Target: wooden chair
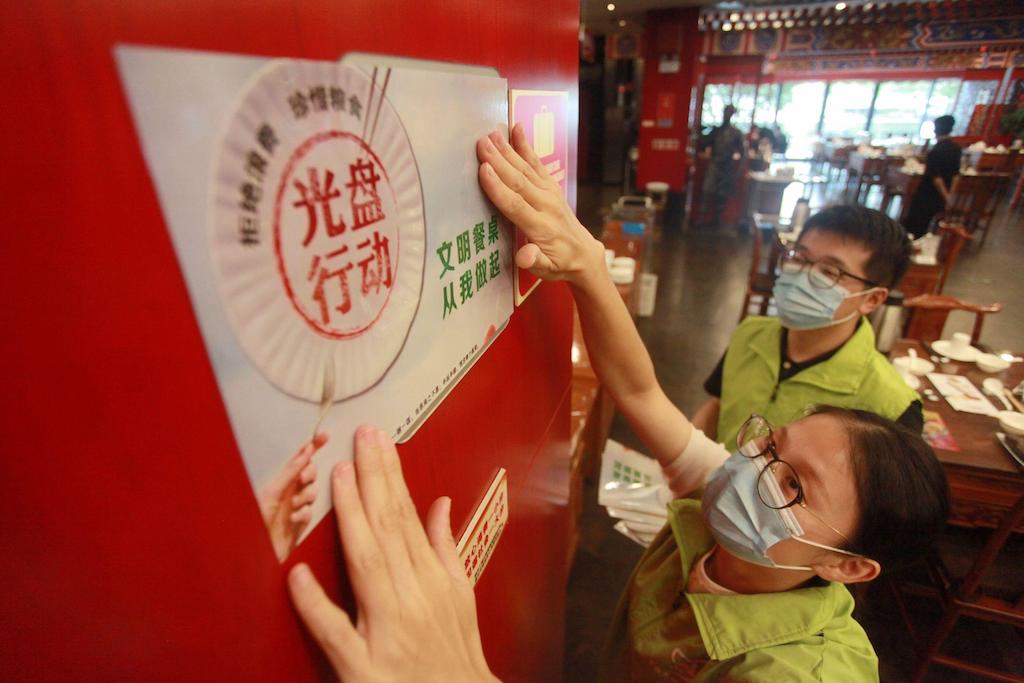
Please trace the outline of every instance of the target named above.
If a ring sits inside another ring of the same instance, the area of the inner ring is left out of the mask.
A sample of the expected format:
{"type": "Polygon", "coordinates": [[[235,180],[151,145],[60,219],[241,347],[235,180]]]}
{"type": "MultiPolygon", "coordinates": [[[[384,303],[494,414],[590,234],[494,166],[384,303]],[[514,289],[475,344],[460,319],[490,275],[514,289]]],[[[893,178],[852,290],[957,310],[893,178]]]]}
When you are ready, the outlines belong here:
{"type": "Polygon", "coordinates": [[[857,148],[850,146],[846,146],[833,149],[827,160],[829,166],[827,176],[829,183],[832,179],[833,171],[836,171],[836,178],[837,180],[842,176],[843,172],[847,171],[850,153],[857,148]]]}
{"type": "Polygon", "coordinates": [[[997,313],[1002,310],[1002,304],[998,303],[983,305],[968,303],[951,296],[938,294],[923,294],[904,301],[904,307],[908,312],[904,336],[908,338],[926,342],[935,341],[942,338],[942,331],[950,312],[954,310],[962,310],[972,312],[976,315],[971,337],[971,345],[978,345],[985,315],[997,313]]]}
{"type": "Polygon", "coordinates": [[[934,264],[911,263],[897,287],[906,299],[926,294],[941,294],[949,274],[964,246],[972,237],[962,225],[940,221],[936,230],[941,237],[934,264]]]}
{"type": "Polygon", "coordinates": [[[753,250],[751,266],[748,275],[747,287],[739,320],[741,321],[746,317],[753,297],[760,297],[758,308],[759,315],[766,316],[775,280],[775,266],[781,246],[773,230],[771,234],[772,247],[769,252],[766,269],[762,270],[762,230],[755,227],[753,237],[753,250]]]}
{"type": "Polygon", "coordinates": [[[948,277],[965,244],[973,238],[963,225],[945,221],[940,221],[936,231],[943,237],[938,250],[937,259],[941,273],[935,293],[941,295],[948,277]]]}
{"type": "Polygon", "coordinates": [[[922,648],[911,679],[912,683],[921,683],[932,665],[936,664],[1004,681],[1024,682],[1024,677],[987,666],[941,653],[940,649],[949,637],[960,617],[966,617],[1010,625],[1018,629],[1024,628],[1024,593],[1019,581],[1021,574],[1012,567],[1000,579],[1009,579],[1017,585],[996,592],[985,582],[1011,534],[1014,528],[1024,522],[1024,497],[1022,495],[1004,516],[976,556],[968,571],[960,578],[954,577],[940,553],[935,554],[928,566],[932,586],[924,588],[911,582],[890,580],[889,585],[893,589],[897,604],[913,636],[917,640],[917,633],[902,598],[903,594],[914,593],[938,597],[942,605],[942,614],[922,648]]]}
{"type": "Polygon", "coordinates": [[[971,234],[980,229],[984,231],[981,242],[982,245],[987,237],[989,226],[999,200],[999,190],[1004,180],[1005,174],[987,174],[959,175],[954,178],[949,201],[943,212],[943,219],[964,225],[971,234]]]}
{"type": "Polygon", "coordinates": [[[870,193],[870,187],[884,185],[886,172],[890,160],[885,157],[869,157],[863,158],[860,170],[851,164],[848,168],[847,184],[844,190],[844,195],[848,195],[852,183],[855,189],[852,198],[855,203],[861,203],[861,195],[870,193]]]}

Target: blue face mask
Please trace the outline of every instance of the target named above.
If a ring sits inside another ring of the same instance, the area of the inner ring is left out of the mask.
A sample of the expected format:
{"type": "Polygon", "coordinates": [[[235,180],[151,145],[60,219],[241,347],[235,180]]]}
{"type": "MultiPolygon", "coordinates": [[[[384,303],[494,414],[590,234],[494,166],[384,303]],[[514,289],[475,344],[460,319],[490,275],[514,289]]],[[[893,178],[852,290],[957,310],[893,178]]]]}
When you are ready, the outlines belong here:
{"type": "Polygon", "coordinates": [[[849,315],[837,320],[833,320],[835,313],[845,299],[870,293],[878,288],[873,288],[853,294],[838,284],[822,289],[811,284],[809,273],[806,269],[797,273],[780,273],[773,287],[773,293],[780,320],[786,329],[803,330],[819,329],[843,323],[860,315],[859,311],[854,311],[849,315]]]}
{"type": "MultiPolygon", "coordinates": [[[[759,474],[768,462],[765,456],[750,459],[734,452],[708,479],[702,501],[702,513],[716,542],[730,554],[750,563],[773,568],[813,571],[811,566],[777,564],[768,554],[769,549],[779,542],[790,538],[811,546],[853,556],[857,554],[802,538],[804,531],[791,508],[773,509],[763,503],[757,491],[759,474]]],[[[764,480],[771,496],[781,505],[784,501],[783,493],[774,477],[766,476],[764,480]]]]}

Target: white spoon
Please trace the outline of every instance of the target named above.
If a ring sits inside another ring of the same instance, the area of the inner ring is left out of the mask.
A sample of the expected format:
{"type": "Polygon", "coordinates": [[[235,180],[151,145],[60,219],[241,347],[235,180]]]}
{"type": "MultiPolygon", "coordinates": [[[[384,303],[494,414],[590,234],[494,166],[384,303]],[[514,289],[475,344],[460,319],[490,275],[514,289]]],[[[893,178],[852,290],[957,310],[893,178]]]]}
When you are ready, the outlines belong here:
{"type": "Polygon", "coordinates": [[[984,391],[990,395],[997,397],[1002,403],[1006,409],[1012,411],[1013,407],[1006,399],[1004,395],[1004,386],[1000,380],[994,377],[990,377],[983,380],[982,385],[984,391]]]}

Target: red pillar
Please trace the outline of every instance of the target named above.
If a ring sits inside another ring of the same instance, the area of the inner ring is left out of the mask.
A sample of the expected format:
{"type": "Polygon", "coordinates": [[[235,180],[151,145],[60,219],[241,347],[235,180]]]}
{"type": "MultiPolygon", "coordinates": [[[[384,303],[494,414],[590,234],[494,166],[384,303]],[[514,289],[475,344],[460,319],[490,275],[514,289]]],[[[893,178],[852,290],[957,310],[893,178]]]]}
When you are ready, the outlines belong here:
{"type": "Polygon", "coordinates": [[[669,183],[671,191],[683,191],[687,178],[687,147],[690,133],[688,118],[697,57],[700,51],[701,36],[698,30],[699,7],[649,11],[646,18],[645,58],[639,138],[639,157],[637,173],[637,185],[642,188],[649,181],[661,181],[669,183]],[[673,56],[678,57],[678,69],[665,68],[665,63],[673,56]]]}

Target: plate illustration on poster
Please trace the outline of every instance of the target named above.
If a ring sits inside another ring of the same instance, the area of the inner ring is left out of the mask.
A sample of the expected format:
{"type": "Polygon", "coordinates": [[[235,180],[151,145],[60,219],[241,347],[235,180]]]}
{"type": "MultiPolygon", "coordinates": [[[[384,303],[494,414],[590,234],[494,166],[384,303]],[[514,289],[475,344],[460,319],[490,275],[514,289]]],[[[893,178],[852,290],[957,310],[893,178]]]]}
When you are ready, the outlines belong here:
{"type": "Polygon", "coordinates": [[[374,70],[369,78],[360,70],[341,63],[274,60],[252,77],[227,122],[213,167],[210,207],[210,238],[221,298],[238,339],[255,366],[280,390],[314,403],[320,400],[326,363],[333,365],[335,402],[360,393],[377,383],[398,357],[416,313],[422,287],[426,236],[420,181],[414,156],[399,117],[386,97],[391,69],[374,70]]]}

